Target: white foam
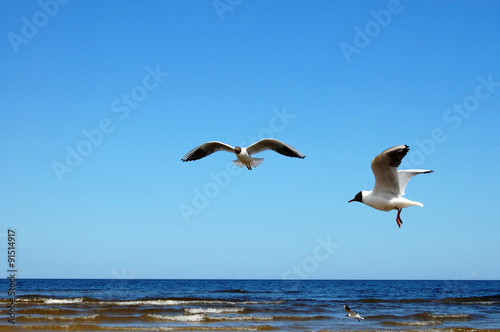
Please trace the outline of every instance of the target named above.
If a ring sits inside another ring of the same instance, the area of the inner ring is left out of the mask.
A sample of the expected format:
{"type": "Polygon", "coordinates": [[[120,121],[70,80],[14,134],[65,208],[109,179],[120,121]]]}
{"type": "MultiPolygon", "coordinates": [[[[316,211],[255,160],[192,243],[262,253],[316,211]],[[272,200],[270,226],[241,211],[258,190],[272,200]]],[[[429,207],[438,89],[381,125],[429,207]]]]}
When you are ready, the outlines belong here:
{"type": "MultiPolygon", "coordinates": [[[[243,326],[213,327],[215,328],[209,327],[196,327],[196,329],[189,327],[185,328],[172,326],[145,327],[133,327],[127,326],[126,331],[140,331],[144,332],[149,331],[155,332],[153,331],[233,331],[231,332],[240,331],[259,331],[261,327],[257,326],[243,326]]],[[[110,330],[114,330],[111,327],[110,330]]],[[[119,331],[119,328],[115,329],[119,331]]]]}
{"type": "Polygon", "coordinates": [[[234,302],[230,301],[210,300],[133,300],[131,301],[119,301],[103,302],[99,302],[99,304],[111,304],[127,306],[143,305],[162,306],[172,306],[195,305],[250,305],[273,304],[281,304],[285,301],[265,301],[261,302],[257,301],[250,301],[234,302]]]}
{"type": "Polygon", "coordinates": [[[127,301],[105,302],[100,302],[100,304],[111,304],[127,306],[145,305],[160,306],[162,305],[167,306],[173,306],[177,305],[184,304],[183,302],[188,303],[190,303],[186,301],[164,300],[135,300],[131,301],[127,301]]]}
{"type": "Polygon", "coordinates": [[[94,315],[80,316],[24,316],[25,319],[31,319],[42,320],[40,319],[49,320],[88,320],[95,319],[100,316],[98,315],[100,314],[92,314],[94,315]]]}
{"type": "Polygon", "coordinates": [[[154,319],[183,322],[190,322],[213,321],[270,321],[274,320],[274,316],[255,316],[251,315],[247,316],[243,315],[233,316],[217,316],[209,315],[202,313],[197,314],[181,315],[170,315],[148,314],[147,316],[154,319]]]}
{"type": "MultiPolygon", "coordinates": [[[[202,304],[212,304],[210,303],[206,303],[210,301],[200,301],[192,300],[194,301],[178,300],[132,300],[130,301],[117,301],[103,302],[99,302],[99,304],[111,304],[123,306],[137,306],[141,305],[160,306],[179,306],[183,305],[202,304]]],[[[217,301],[214,301],[217,305],[223,302],[217,301]]]]}
{"type": "Polygon", "coordinates": [[[449,320],[458,319],[465,319],[470,317],[470,314],[431,314],[429,315],[433,318],[440,319],[451,319],[449,320]]]}
{"type": "Polygon", "coordinates": [[[433,321],[408,321],[399,323],[402,325],[411,326],[428,326],[440,324],[443,322],[441,321],[437,321],[431,320],[433,321]]]}
{"type": "Polygon", "coordinates": [[[186,315],[165,315],[153,314],[149,314],[146,316],[156,319],[185,322],[200,322],[206,319],[206,315],[202,314],[186,315]]]}
{"type": "Polygon", "coordinates": [[[65,299],[51,299],[53,298],[45,299],[43,300],[45,304],[65,304],[82,303],[83,301],[83,297],[79,297],[81,298],[65,299]]]}
{"type": "Polygon", "coordinates": [[[250,315],[248,316],[240,315],[238,316],[211,316],[207,317],[211,320],[222,321],[270,321],[274,320],[274,316],[256,316],[250,315]]]}
{"type": "Polygon", "coordinates": [[[184,309],[186,313],[195,314],[203,313],[208,314],[213,314],[234,313],[239,313],[243,312],[246,308],[186,308],[184,309]]]}

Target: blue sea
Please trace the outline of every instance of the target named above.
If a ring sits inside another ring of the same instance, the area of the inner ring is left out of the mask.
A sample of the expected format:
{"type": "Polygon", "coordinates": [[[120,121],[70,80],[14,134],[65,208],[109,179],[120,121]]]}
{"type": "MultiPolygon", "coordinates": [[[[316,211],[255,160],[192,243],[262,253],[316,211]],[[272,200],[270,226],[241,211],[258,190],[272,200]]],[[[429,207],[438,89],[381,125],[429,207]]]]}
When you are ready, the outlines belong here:
{"type": "Polygon", "coordinates": [[[9,280],[5,279],[0,282],[3,312],[0,324],[0,331],[367,331],[437,331],[500,330],[500,281],[449,281],[341,280],[167,280],[21,279],[16,281],[15,308],[9,311],[11,298],[8,294],[9,280]],[[366,319],[359,321],[348,318],[343,308],[344,303],[366,319]],[[15,324],[9,321],[9,312],[15,316],[15,324]]]}

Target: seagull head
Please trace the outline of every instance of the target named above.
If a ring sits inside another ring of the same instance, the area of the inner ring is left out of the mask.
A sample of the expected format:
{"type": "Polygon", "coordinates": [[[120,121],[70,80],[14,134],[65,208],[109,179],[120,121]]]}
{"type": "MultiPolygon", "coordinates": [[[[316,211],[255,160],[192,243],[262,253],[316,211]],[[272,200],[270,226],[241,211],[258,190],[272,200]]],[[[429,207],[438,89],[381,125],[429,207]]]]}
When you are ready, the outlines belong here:
{"type": "Polygon", "coordinates": [[[359,192],[358,192],[354,198],[348,201],[348,203],[355,201],[360,202],[362,202],[362,196],[363,198],[362,191],[361,191],[359,192]]]}
{"type": "Polygon", "coordinates": [[[235,152],[236,154],[240,154],[242,150],[240,146],[236,146],[235,148],[235,152]]]}

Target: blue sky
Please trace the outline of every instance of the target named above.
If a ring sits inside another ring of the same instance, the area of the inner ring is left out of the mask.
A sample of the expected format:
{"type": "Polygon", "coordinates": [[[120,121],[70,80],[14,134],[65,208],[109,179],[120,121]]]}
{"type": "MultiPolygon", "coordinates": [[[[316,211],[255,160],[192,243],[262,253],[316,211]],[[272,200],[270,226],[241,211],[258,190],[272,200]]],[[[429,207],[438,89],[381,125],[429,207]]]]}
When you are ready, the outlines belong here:
{"type": "Polygon", "coordinates": [[[390,279],[500,279],[498,193],[500,76],[499,3],[494,1],[316,1],[207,1],[91,2],[43,0],[36,2],[7,1],[1,15],[1,114],[0,241],[5,250],[7,229],[16,229],[18,276],[28,278],[211,278],[390,279]],[[396,211],[382,212],[358,203],[346,204],[358,191],[374,187],[370,161],[380,152],[399,143],[411,146],[402,168],[431,168],[436,172],[413,178],[405,197],[424,203],[425,208],[413,207],[402,211],[403,228],[396,227],[396,211]],[[297,148],[307,156],[304,160],[287,158],[269,151],[260,154],[265,163],[251,171],[230,166],[234,156],[221,152],[195,162],[183,163],[179,160],[191,149],[210,139],[244,146],[262,137],[275,137],[297,148]]]}

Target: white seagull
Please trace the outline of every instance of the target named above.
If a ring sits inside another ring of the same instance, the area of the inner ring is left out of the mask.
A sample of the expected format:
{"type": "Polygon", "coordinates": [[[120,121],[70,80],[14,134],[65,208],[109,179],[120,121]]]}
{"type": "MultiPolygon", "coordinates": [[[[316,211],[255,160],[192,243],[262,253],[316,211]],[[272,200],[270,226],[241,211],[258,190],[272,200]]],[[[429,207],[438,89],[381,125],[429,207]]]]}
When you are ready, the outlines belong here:
{"type": "Polygon", "coordinates": [[[431,170],[413,169],[409,170],[397,170],[404,156],[408,153],[409,149],[408,145],[398,145],[390,148],[382,152],[372,160],[371,167],[375,177],[375,188],[371,191],[361,190],[349,203],[355,201],[361,202],[373,208],[384,211],[398,210],[396,221],[399,227],[401,227],[402,221],[400,217],[402,208],[413,206],[418,206],[423,207],[422,203],[402,198],[405,194],[405,189],[411,177],[420,174],[434,172],[431,170]]]}
{"type": "Polygon", "coordinates": [[[305,155],[293,147],[275,139],[269,138],[262,139],[255,143],[245,148],[245,147],[236,146],[235,148],[227,144],[215,141],[205,143],[195,148],[186,154],[181,160],[184,162],[201,159],[217,151],[225,151],[236,154],[237,159],[232,162],[241,167],[245,166],[250,170],[258,166],[263,162],[263,158],[254,158],[250,156],[266,150],[272,150],[280,154],[290,157],[305,158],[305,155]]]}
{"type": "Polygon", "coordinates": [[[344,309],[348,314],[346,316],[353,319],[357,319],[360,322],[361,319],[365,319],[362,317],[361,317],[359,313],[356,313],[350,309],[347,305],[344,304],[344,309]]]}

